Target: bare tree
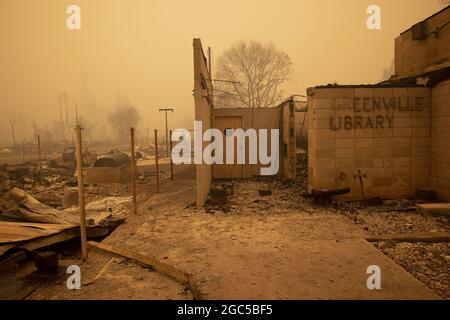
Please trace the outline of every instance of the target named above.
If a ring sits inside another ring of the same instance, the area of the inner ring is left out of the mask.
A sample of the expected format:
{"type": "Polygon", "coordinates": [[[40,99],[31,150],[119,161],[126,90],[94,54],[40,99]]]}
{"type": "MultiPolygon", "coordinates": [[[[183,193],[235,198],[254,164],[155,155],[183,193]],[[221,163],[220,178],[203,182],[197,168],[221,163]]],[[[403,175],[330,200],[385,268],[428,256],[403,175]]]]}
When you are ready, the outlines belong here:
{"type": "Polygon", "coordinates": [[[97,125],[94,122],[88,121],[84,118],[80,117],[79,120],[80,125],[83,127],[84,131],[84,132],[89,138],[92,144],[93,142],[94,144],[94,131],[97,125]]]}
{"type": "Polygon", "coordinates": [[[137,108],[133,106],[116,106],[114,110],[108,116],[108,120],[119,141],[123,142],[128,141],[129,135],[129,131],[131,127],[136,127],[140,120],[140,116],[139,112],[137,108]]]}
{"type": "Polygon", "coordinates": [[[32,123],[33,133],[33,138],[35,142],[36,144],[37,142],[37,136],[41,134],[41,129],[34,119],[32,119],[32,123]]]}
{"type": "Polygon", "coordinates": [[[218,59],[216,77],[220,80],[227,80],[215,83],[215,103],[217,107],[248,107],[252,108],[259,107],[263,108],[276,106],[282,99],[280,87],[289,77],[292,72],[292,64],[289,56],[285,53],[276,49],[272,44],[264,45],[258,42],[251,41],[249,42],[239,42],[224,52],[222,56],[218,59]]]}
{"type": "Polygon", "coordinates": [[[13,115],[9,117],[10,127],[11,127],[11,131],[13,142],[13,146],[16,147],[15,129],[16,118],[16,114],[14,112],[13,115]]]}

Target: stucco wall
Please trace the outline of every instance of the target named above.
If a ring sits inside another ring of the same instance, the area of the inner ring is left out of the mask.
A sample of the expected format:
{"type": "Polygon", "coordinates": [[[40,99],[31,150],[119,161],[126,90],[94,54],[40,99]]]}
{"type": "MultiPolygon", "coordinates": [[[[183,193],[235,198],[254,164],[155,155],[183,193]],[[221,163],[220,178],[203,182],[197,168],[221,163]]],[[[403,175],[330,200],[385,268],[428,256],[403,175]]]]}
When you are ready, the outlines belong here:
{"type": "MultiPolygon", "coordinates": [[[[195,112],[195,121],[202,121],[202,133],[211,126],[212,96],[212,86],[207,66],[207,62],[202,47],[200,39],[193,39],[193,46],[194,70],[194,90],[195,112]]],[[[208,195],[211,186],[212,172],[211,166],[204,164],[196,164],[196,202],[197,206],[203,206],[208,195]]],[[[208,144],[204,141],[202,146],[194,146],[196,153],[202,156],[202,149],[208,144]]]]}
{"type": "MultiPolygon", "coordinates": [[[[243,120],[243,129],[246,130],[253,127],[255,130],[262,129],[280,129],[280,114],[281,110],[278,106],[277,108],[256,108],[253,110],[250,108],[222,108],[213,110],[213,116],[241,116],[243,120]]],[[[252,165],[248,163],[244,165],[244,177],[246,178],[260,175],[260,171],[261,165],[259,164],[252,165]]],[[[246,159],[248,159],[248,141],[246,141],[246,159]]],[[[268,140],[270,145],[270,134],[268,140]]]]}

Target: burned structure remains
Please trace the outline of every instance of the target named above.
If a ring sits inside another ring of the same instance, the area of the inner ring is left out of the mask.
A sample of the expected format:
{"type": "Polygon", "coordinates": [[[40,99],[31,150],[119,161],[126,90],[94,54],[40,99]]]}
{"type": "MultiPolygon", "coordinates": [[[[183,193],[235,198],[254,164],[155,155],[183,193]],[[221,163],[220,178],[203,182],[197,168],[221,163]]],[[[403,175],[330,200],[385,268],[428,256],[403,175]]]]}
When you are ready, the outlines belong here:
{"type": "Polygon", "coordinates": [[[399,198],[414,195],[416,189],[430,188],[436,191],[440,200],[450,200],[450,38],[450,28],[448,24],[450,17],[450,7],[443,10],[403,32],[395,41],[395,74],[387,81],[371,85],[332,85],[318,86],[308,89],[309,159],[309,189],[335,189],[349,187],[353,192],[341,197],[357,199],[366,196],[376,196],[384,198],[399,198]],[[361,184],[359,178],[360,174],[363,175],[361,184]]]}

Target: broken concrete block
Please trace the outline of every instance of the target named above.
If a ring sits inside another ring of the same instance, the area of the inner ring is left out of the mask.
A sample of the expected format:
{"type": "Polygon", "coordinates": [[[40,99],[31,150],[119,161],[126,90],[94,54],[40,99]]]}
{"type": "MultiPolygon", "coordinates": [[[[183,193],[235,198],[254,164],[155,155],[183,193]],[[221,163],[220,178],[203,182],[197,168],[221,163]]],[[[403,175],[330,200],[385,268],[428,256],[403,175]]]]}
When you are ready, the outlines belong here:
{"type": "Polygon", "coordinates": [[[383,200],[379,197],[374,197],[372,198],[368,198],[363,200],[362,203],[366,206],[379,206],[383,205],[383,200]]]}
{"type": "Polygon", "coordinates": [[[272,195],[272,190],[270,189],[262,189],[258,190],[259,195],[262,196],[267,196],[272,195]]]}
{"type": "Polygon", "coordinates": [[[431,203],[427,204],[418,204],[416,207],[417,212],[423,215],[440,216],[450,216],[450,203],[431,203]]]}
{"type": "Polygon", "coordinates": [[[39,273],[48,274],[53,274],[57,272],[58,268],[58,258],[56,252],[47,251],[45,252],[39,252],[35,253],[34,258],[35,267],[36,267],[39,273]]]}
{"type": "Polygon", "coordinates": [[[77,206],[78,204],[78,193],[77,191],[73,191],[63,195],[61,198],[61,204],[63,209],[69,208],[73,206],[77,206]]]}
{"type": "Polygon", "coordinates": [[[415,190],[416,197],[422,200],[428,201],[429,202],[433,202],[437,200],[437,192],[429,188],[420,188],[415,190]]]}
{"type": "Polygon", "coordinates": [[[211,188],[210,192],[209,193],[209,197],[207,202],[211,205],[224,205],[227,203],[228,199],[228,193],[226,189],[219,187],[217,188],[211,188]]]}

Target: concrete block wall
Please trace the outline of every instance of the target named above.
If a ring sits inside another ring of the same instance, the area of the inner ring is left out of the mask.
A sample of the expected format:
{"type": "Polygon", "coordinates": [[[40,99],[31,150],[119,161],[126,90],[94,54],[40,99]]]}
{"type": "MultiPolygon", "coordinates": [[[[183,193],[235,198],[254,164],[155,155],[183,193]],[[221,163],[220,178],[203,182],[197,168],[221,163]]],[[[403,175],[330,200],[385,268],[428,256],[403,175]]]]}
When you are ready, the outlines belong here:
{"type": "Polygon", "coordinates": [[[352,191],[346,198],[361,198],[363,194],[359,180],[354,177],[360,172],[364,175],[363,185],[366,196],[380,196],[386,198],[399,197],[411,195],[417,187],[424,187],[430,184],[429,163],[430,143],[430,89],[425,87],[405,88],[348,87],[316,87],[308,90],[308,128],[309,189],[330,189],[350,187],[352,191]]]}
{"type": "Polygon", "coordinates": [[[440,199],[446,201],[450,201],[450,80],[446,80],[433,87],[432,91],[431,130],[431,155],[430,159],[431,181],[431,185],[434,190],[438,192],[440,199]]]}
{"type": "MultiPolygon", "coordinates": [[[[207,66],[207,61],[205,57],[200,39],[193,39],[193,46],[194,70],[194,90],[195,112],[195,121],[202,121],[202,135],[205,130],[211,127],[211,111],[213,107],[212,100],[212,96],[213,92],[212,87],[212,83],[207,66]]],[[[196,165],[196,206],[203,206],[207,198],[211,186],[212,174],[212,166],[203,163],[196,165]]],[[[198,154],[202,155],[202,151],[208,143],[204,142],[201,150],[196,150],[198,154]]]]}
{"type": "Polygon", "coordinates": [[[413,32],[411,28],[395,39],[395,72],[398,78],[412,77],[430,71],[450,65],[450,29],[448,25],[443,26],[450,21],[450,7],[447,8],[425,20],[424,24],[428,35],[424,39],[418,40],[413,40],[412,36],[413,32]],[[438,30],[437,34],[432,32],[438,30]]]}

